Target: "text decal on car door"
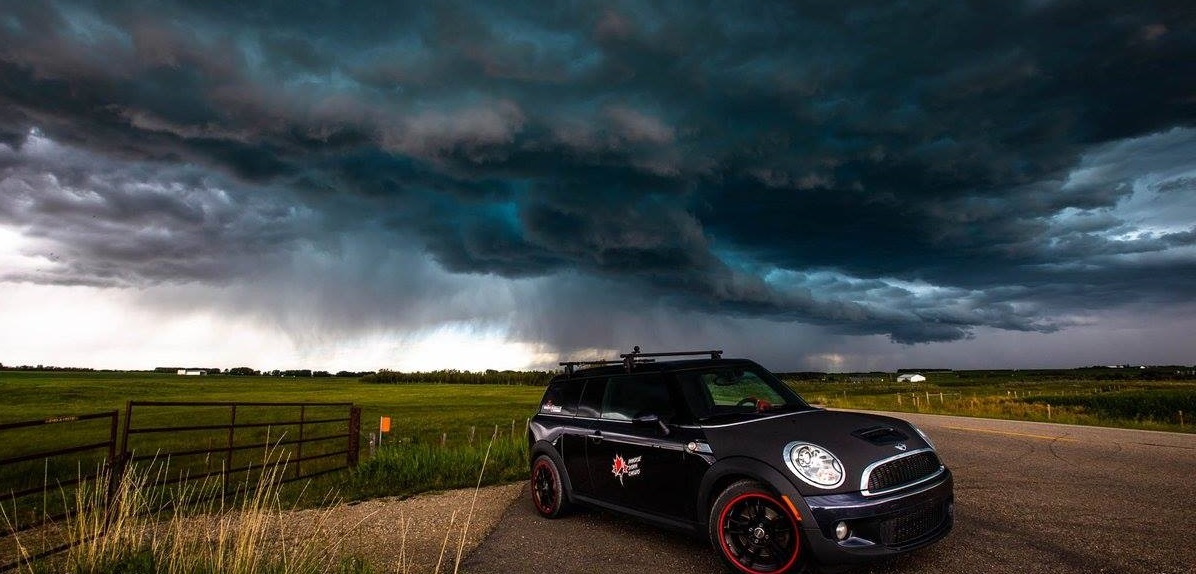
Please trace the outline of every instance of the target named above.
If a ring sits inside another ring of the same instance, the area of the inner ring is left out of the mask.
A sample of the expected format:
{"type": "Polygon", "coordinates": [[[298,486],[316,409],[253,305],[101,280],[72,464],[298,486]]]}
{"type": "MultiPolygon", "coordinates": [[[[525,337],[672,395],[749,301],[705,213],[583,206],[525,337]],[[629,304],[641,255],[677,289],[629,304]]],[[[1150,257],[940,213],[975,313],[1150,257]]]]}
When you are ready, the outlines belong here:
{"type": "Polygon", "coordinates": [[[612,467],[612,474],[619,479],[622,486],[624,476],[629,477],[634,477],[640,475],[640,470],[639,465],[643,456],[639,456],[626,460],[620,455],[616,454],[612,467]]]}

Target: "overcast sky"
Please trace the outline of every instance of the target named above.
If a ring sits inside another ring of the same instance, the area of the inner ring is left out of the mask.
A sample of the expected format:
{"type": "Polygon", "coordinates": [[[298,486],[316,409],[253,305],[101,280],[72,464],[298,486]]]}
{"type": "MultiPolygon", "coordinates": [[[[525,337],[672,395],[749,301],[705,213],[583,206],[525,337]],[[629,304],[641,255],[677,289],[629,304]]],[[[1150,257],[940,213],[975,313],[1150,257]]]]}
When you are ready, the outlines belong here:
{"type": "Polygon", "coordinates": [[[0,0],[0,363],[130,368],[202,366],[341,370],[548,367],[565,358],[592,359],[640,344],[646,351],[721,348],[778,370],[862,370],[910,367],[1066,367],[1097,364],[1193,364],[1196,343],[1196,12],[1189,1],[814,2],[409,2],[136,2],[0,0]]]}

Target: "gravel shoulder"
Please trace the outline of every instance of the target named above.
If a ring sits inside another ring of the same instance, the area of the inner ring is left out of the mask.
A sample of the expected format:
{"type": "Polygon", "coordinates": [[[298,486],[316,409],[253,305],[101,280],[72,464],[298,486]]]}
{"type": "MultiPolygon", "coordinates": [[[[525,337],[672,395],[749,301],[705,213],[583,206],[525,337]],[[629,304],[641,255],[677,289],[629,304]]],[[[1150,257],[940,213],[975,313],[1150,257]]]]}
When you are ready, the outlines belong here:
{"type": "Polygon", "coordinates": [[[292,524],[307,525],[329,541],[330,549],[341,555],[363,558],[377,572],[409,574],[440,572],[452,572],[459,556],[462,561],[493,531],[502,515],[523,490],[523,483],[473,489],[465,489],[420,495],[407,498],[383,498],[325,508],[296,511],[292,524]]]}

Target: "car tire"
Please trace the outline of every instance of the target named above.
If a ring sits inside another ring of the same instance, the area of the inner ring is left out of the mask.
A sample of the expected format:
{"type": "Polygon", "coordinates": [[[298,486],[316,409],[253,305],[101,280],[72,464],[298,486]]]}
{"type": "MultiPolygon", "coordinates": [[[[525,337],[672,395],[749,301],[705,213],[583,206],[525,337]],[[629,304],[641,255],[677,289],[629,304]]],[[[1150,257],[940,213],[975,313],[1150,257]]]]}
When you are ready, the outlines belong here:
{"type": "Polygon", "coordinates": [[[778,495],[760,483],[752,480],[742,480],[732,484],[718,496],[711,508],[708,522],[710,541],[725,563],[732,571],[747,574],[793,574],[810,571],[809,561],[804,557],[799,518],[795,517],[778,495]]]}
{"type": "Polygon", "coordinates": [[[568,508],[569,504],[565,494],[561,472],[553,458],[546,454],[541,454],[533,462],[531,469],[530,491],[533,505],[539,514],[547,518],[556,518],[562,515],[568,508]]]}

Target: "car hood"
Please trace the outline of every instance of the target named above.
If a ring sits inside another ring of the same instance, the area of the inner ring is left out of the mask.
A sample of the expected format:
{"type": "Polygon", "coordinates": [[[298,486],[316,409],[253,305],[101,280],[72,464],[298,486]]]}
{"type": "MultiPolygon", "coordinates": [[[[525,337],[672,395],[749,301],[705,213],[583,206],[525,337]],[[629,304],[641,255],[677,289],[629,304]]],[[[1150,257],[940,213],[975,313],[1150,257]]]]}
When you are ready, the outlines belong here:
{"type": "Polygon", "coordinates": [[[702,425],[706,437],[716,459],[742,456],[762,460],[790,478],[800,492],[807,495],[858,492],[864,469],[872,463],[922,449],[932,447],[906,422],[896,418],[872,414],[840,411],[812,410],[775,416],[761,415],[757,418],[725,424],[702,425]],[[795,441],[808,442],[828,450],[840,459],[847,474],[844,483],[837,489],[822,489],[814,487],[797,478],[787,467],[783,459],[784,446],[795,441]]]}

